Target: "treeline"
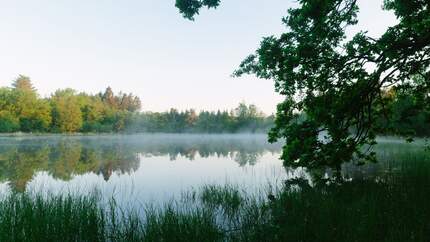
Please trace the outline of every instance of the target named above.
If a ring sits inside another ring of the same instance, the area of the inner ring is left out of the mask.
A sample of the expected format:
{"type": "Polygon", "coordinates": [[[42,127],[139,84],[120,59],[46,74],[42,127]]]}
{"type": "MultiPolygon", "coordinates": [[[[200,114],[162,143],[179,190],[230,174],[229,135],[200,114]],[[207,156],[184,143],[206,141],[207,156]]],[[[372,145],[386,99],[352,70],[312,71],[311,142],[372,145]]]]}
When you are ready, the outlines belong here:
{"type": "Polygon", "coordinates": [[[120,92],[116,95],[109,86],[104,92],[93,95],[71,89],[60,89],[47,98],[41,98],[32,84],[30,78],[22,75],[12,82],[12,87],[6,87],[0,88],[0,132],[4,133],[19,132],[36,132],[40,133],[47,132],[57,133],[90,132],[158,132],[177,133],[192,132],[215,133],[256,132],[267,132],[273,123],[273,116],[266,117],[255,105],[248,105],[241,103],[235,110],[213,112],[203,111],[198,113],[194,110],[179,111],[175,109],[165,112],[140,112],[141,106],[141,101],[137,96],[120,92]]]}
{"type": "Polygon", "coordinates": [[[141,132],[156,132],[179,133],[220,133],[257,132],[267,132],[273,124],[273,116],[266,116],[261,112],[257,108],[255,105],[246,105],[245,103],[241,103],[234,110],[228,111],[218,111],[214,112],[204,111],[197,113],[194,109],[179,112],[175,108],[167,112],[147,112],[135,116],[131,126],[129,128],[130,131],[141,132]]]}

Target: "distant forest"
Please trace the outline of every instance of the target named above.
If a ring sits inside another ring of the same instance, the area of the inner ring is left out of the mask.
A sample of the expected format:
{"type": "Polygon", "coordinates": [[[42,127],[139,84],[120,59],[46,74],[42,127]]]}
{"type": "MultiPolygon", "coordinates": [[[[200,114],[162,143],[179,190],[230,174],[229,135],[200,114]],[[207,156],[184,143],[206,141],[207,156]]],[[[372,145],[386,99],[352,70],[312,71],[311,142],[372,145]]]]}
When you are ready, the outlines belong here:
{"type": "Polygon", "coordinates": [[[142,104],[140,99],[132,94],[127,94],[120,92],[116,95],[110,87],[103,92],[93,95],[69,89],[58,90],[48,98],[41,98],[32,84],[30,78],[22,75],[12,82],[12,87],[0,87],[0,132],[5,133],[19,132],[52,133],[71,133],[80,132],[84,133],[121,132],[153,132],[182,133],[186,132],[215,133],[258,132],[267,132],[273,124],[273,116],[266,116],[254,105],[248,105],[242,102],[233,110],[215,111],[202,111],[198,113],[193,109],[182,111],[171,109],[166,112],[140,112],[142,104]]]}
{"type": "MultiPolygon", "coordinates": [[[[275,122],[273,115],[267,116],[260,111],[255,105],[248,105],[242,102],[234,110],[212,111],[205,111],[197,112],[192,109],[183,111],[179,111],[173,108],[165,112],[140,112],[142,104],[140,99],[132,94],[127,94],[120,92],[116,95],[110,87],[103,92],[93,95],[69,89],[58,90],[48,98],[41,98],[32,84],[30,78],[22,75],[12,82],[12,87],[0,87],[0,133],[20,132],[51,133],[69,133],[142,132],[189,133],[226,133],[249,132],[268,132],[275,122]]],[[[395,135],[406,132],[413,136],[430,136],[430,104],[425,95],[412,92],[399,91],[394,87],[382,91],[382,95],[385,107],[375,107],[380,110],[376,125],[378,134],[395,135]]],[[[303,118],[303,114],[296,117],[303,118]]]]}

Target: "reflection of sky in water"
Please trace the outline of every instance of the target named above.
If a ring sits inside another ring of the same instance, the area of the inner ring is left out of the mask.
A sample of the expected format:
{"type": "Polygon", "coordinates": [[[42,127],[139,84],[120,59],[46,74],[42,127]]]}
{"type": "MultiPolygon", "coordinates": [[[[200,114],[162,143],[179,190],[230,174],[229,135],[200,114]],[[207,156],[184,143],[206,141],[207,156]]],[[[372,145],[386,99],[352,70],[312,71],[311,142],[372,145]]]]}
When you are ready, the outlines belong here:
{"type": "Polygon", "coordinates": [[[106,197],[114,196],[120,202],[132,202],[165,201],[191,188],[197,188],[204,184],[236,184],[250,192],[267,185],[281,181],[285,178],[286,173],[279,158],[280,144],[268,144],[265,135],[131,135],[133,136],[78,137],[0,138],[0,174],[3,182],[0,186],[0,191],[7,191],[11,189],[18,191],[41,191],[55,194],[67,192],[87,194],[97,189],[106,197]]]}
{"type": "MultiPolygon", "coordinates": [[[[274,184],[280,184],[284,179],[300,176],[312,180],[312,172],[308,173],[303,169],[285,169],[279,159],[282,144],[268,144],[265,135],[135,135],[119,136],[38,137],[20,138],[0,138],[0,193],[13,190],[19,192],[26,191],[30,192],[63,193],[67,192],[83,194],[92,193],[96,188],[105,197],[114,197],[123,205],[149,202],[166,201],[191,188],[198,188],[204,184],[234,184],[251,193],[274,184]]],[[[375,147],[380,163],[358,167],[348,164],[343,165],[343,174],[345,178],[359,179],[364,178],[373,179],[386,173],[390,173],[399,169],[398,161],[419,155],[424,159],[430,160],[429,154],[424,152],[422,139],[411,145],[397,139],[379,138],[380,144],[375,147]]]]}
{"type": "Polygon", "coordinates": [[[91,173],[75,176],[70,180],[66,182],[59,179],[55,179],[45,172],[37,173],[27,185],[27,191],[34,191],[39,190],[53,192],[53,193],[65,191],[83,193],[88,193],[92,191],[96,188],[100,190],[105,196],[109,197],[113,195],[119,200],[123,199],[140,202],[157,201],[166,201],[186,190],[192,188],[197,188],[203,184],[237,184],[248,191],[253,191],[269,184],[281,181],[285,178],[285,171],[281,163],[278,159],[278,155],[269,153],[262,156],[261,161],[254,165],[249,165],[241,166],[233,160],[229,158],[220,158],[216,157],[202,158],[198,157],[193,161],[188,160],[187,158],[181,157],[174,161],[170,161],[167,156],[141,157],[141,163],[139,168],[135,171],[129,174],[121,174],[115,173],[110,177],[108,181],[104,180],[102,175],[98,175],[91,173]]]}

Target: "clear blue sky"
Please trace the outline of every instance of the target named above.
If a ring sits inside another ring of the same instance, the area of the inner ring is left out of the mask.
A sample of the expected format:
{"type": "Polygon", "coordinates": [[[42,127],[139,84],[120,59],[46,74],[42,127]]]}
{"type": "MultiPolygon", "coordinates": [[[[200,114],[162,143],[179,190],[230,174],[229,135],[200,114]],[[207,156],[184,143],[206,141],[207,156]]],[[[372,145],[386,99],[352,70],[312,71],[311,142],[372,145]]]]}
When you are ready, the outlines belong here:
{"type": "MultiPolygon", "coordinates": [[[[230,75],[244,57],[256,49],[262,37],[281,33],[284,29],[280,19],[295,2],[291,0],[224,0],[217,10],[203,10],[194,23],[183,19],[174,6],[174,0],[25,0],[2,1],[0,12],[0,86],[8,86],[18,74],[23,74],[31,77],[35,86],[42,95],[46,96],[60,88],[70,87],[77,90],[95,93],[110,86],[116,91],[133,92],[143,100],[143,110],[164,111],[171,107],[181,109],[192,108],[213,110],[234,108],[241,100],[258,105],[266,113],[274,112],[276,103],[282,98],[274,93],[272,80],[260,80],[250,76],[232,79],[230,75]]],[[[351,32],[361,29],[368,29],[372,35],[378,35],[396,21],[392,14],[381,10],[382,0],[360,0],[360,24],[351,32]]]]}

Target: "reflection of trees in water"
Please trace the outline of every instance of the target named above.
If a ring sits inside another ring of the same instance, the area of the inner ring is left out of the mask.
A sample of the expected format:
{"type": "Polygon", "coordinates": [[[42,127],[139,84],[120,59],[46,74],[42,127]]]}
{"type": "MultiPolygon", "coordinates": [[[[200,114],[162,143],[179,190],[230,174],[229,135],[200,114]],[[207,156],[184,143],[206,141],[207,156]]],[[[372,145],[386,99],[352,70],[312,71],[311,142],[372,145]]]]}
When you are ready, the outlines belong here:
{"type": "MultiPolygon", "coordinates": [[[[97,136],[50,138],[43,137],[19,139],[11,138],[0,138],[0,181],[9,181],[14,190],[20,191],[24,190],[26,185],[38,171],[46,171],[55,178],[63,180],[70,180],[73,176],[92,172],[103,176],[105,180],[109,179],[113,173],[123,174],[132,172],[138,169],[140,164],[140,156],[167,156],[173,161],[179,158],[184,158],[192,161],[201,158],[217,157],[230,159],[236,161],[240,166],[256,164],[265,153],[278,154],[281,144],[267,144],[265,136],[239,136],[161,135],[148,135],[140,136],[131,136],[97,136]]],[[[349,164],[344,165],[342,171],[342,177],[356,179],[380,179],[385,174],[391,174],[401,168],[401,162],[413,159],[419,160],[430,161],[430,154],[425,152],[422,145],[386,142],[380,144],[375,148],[380,162],[359,167],[349,164]]],[[[307,175],[311,178],[330,176],[331,172],[325,169],[308,171],[307,175]]]]}
{"type": "Polygon", "coordinates": [[[267,152],[274,153],[278,153],[280,149],[280,144],[268,144],[264,138],[256,139],[245,138],[241,139],[215,138],[210,139],[194,139],[172,140],[165,140],[161,142],[156,140],[151,142],[143,142],[141,148],[141,152],[148,156],[168,155],[170,160],[174,161],[179,157],[183,157],[189,160],[194,160],[198,157],[205,158],[214,157],[231,159],[237,162],[242,166],[247,164],[252,165],[258,162],[261,157],[267,152]]]}
{"type": "MultiPolygon", "coordinates": [[[[46,138],[6,139],[0,139],[0,181],[9,181],[12,187],[18,191],[24,190],[26,185],[38,171],[46,171],[56,179],[69,180],[74,176],[91,172],[102,176],[107,181],[113,173],[123,174],[132,172],[138,169],[140,164],[140,156],[167,156],[173,161],[179,158],[191,160],[214,157],[231,159],[235,161],[241,166],[256,164],[264,154],[269,152],[274,154],[279,152],[281,144],[270,145],[265,140],[264,136],[253,138],[248,137],[224,136],[210,138],[197,136],[188,137],[184,135],[172,136],[156,135],[152,136],[107,136],[102,138],[96,137],[46,138]]],[[[382,143],[375,148],[380,162],[359,167],[350,163],[343,166],[342,173],[343,177],[354,179],[381,179],[386,174],[391,174],[401,169],[400,163],[413,157],[418,160],[425,160],[430,161],[430,155],[424,152],[423,147],[419,145],[396,143],[382,143]]],[[[311,178],[331,176],[330,170],[325,169],[308,171],[307,175],[311,178]]]]}
{"type": "Polygon", "coordinates": [[[0,180],[3,181],[7,180],[13,188],[19,191],[23,191],[28,181],[32,178],[34,173],[41,170],[46,170],[48,166],[47,162],[49,158],[49,147],[43,146],[39,147],[17,146],[12,146],[0,147],[0,180]]]}
{"type": "Polygon", "coordinates": [[[264,136],[257,138],[238,138],[234,136],[229,137],[203,138],[199,136],[180,138],[184,136],[160,136],[148,137],[144,136],[126,136],[86,137],[50,138],[0,139],[0,181],[9,181],[12,188],[18,191],[24,191],[26,185],[38,171],[46,171],[56,179],[69,180],[74,176],[91,172],[102,175],[107,181],[114,172],[121,174],[128,173],[138,170],[140,163],[139,156],[168,156],[173,161],[179,157],[183,157],[189,160],[194,160],[199,158],[218,157],[233,159],[242,166],[247,164],[254,165],[265,152],[277,153],[281,146],[267,144],[264,136]]]}
{"type": "Polygon", "coordinates": [[[55,144],[43,143],[35,145],[28,144],[25,140],[16,144],[4,146],[0,144],[0,180],[4,181],[8,181],[13,189],[19,191],[24,191],[27,182],[31,180],[34,174],[39,171],[46,171],[55,178],[63,180],[70,180],[73,176],[92,172],[96,174],[102,174],[105,180],[109,179],[113,172],[126,173],[137,170],[139,166],[139,158],[136,152],[128,150],[119,144],[101,149],[85,145],[76,141],[60,141],[55,144]]]}
{"type": "Polygon", "coordinates": [[[239,151],[235,152],[232,152],[231,155],[234,160],[239,163],[240,166],[244,166],[248,164],[251,165],[255,165],[259,159],[264,153],[265,152],[250,152],[239,151]]]}

